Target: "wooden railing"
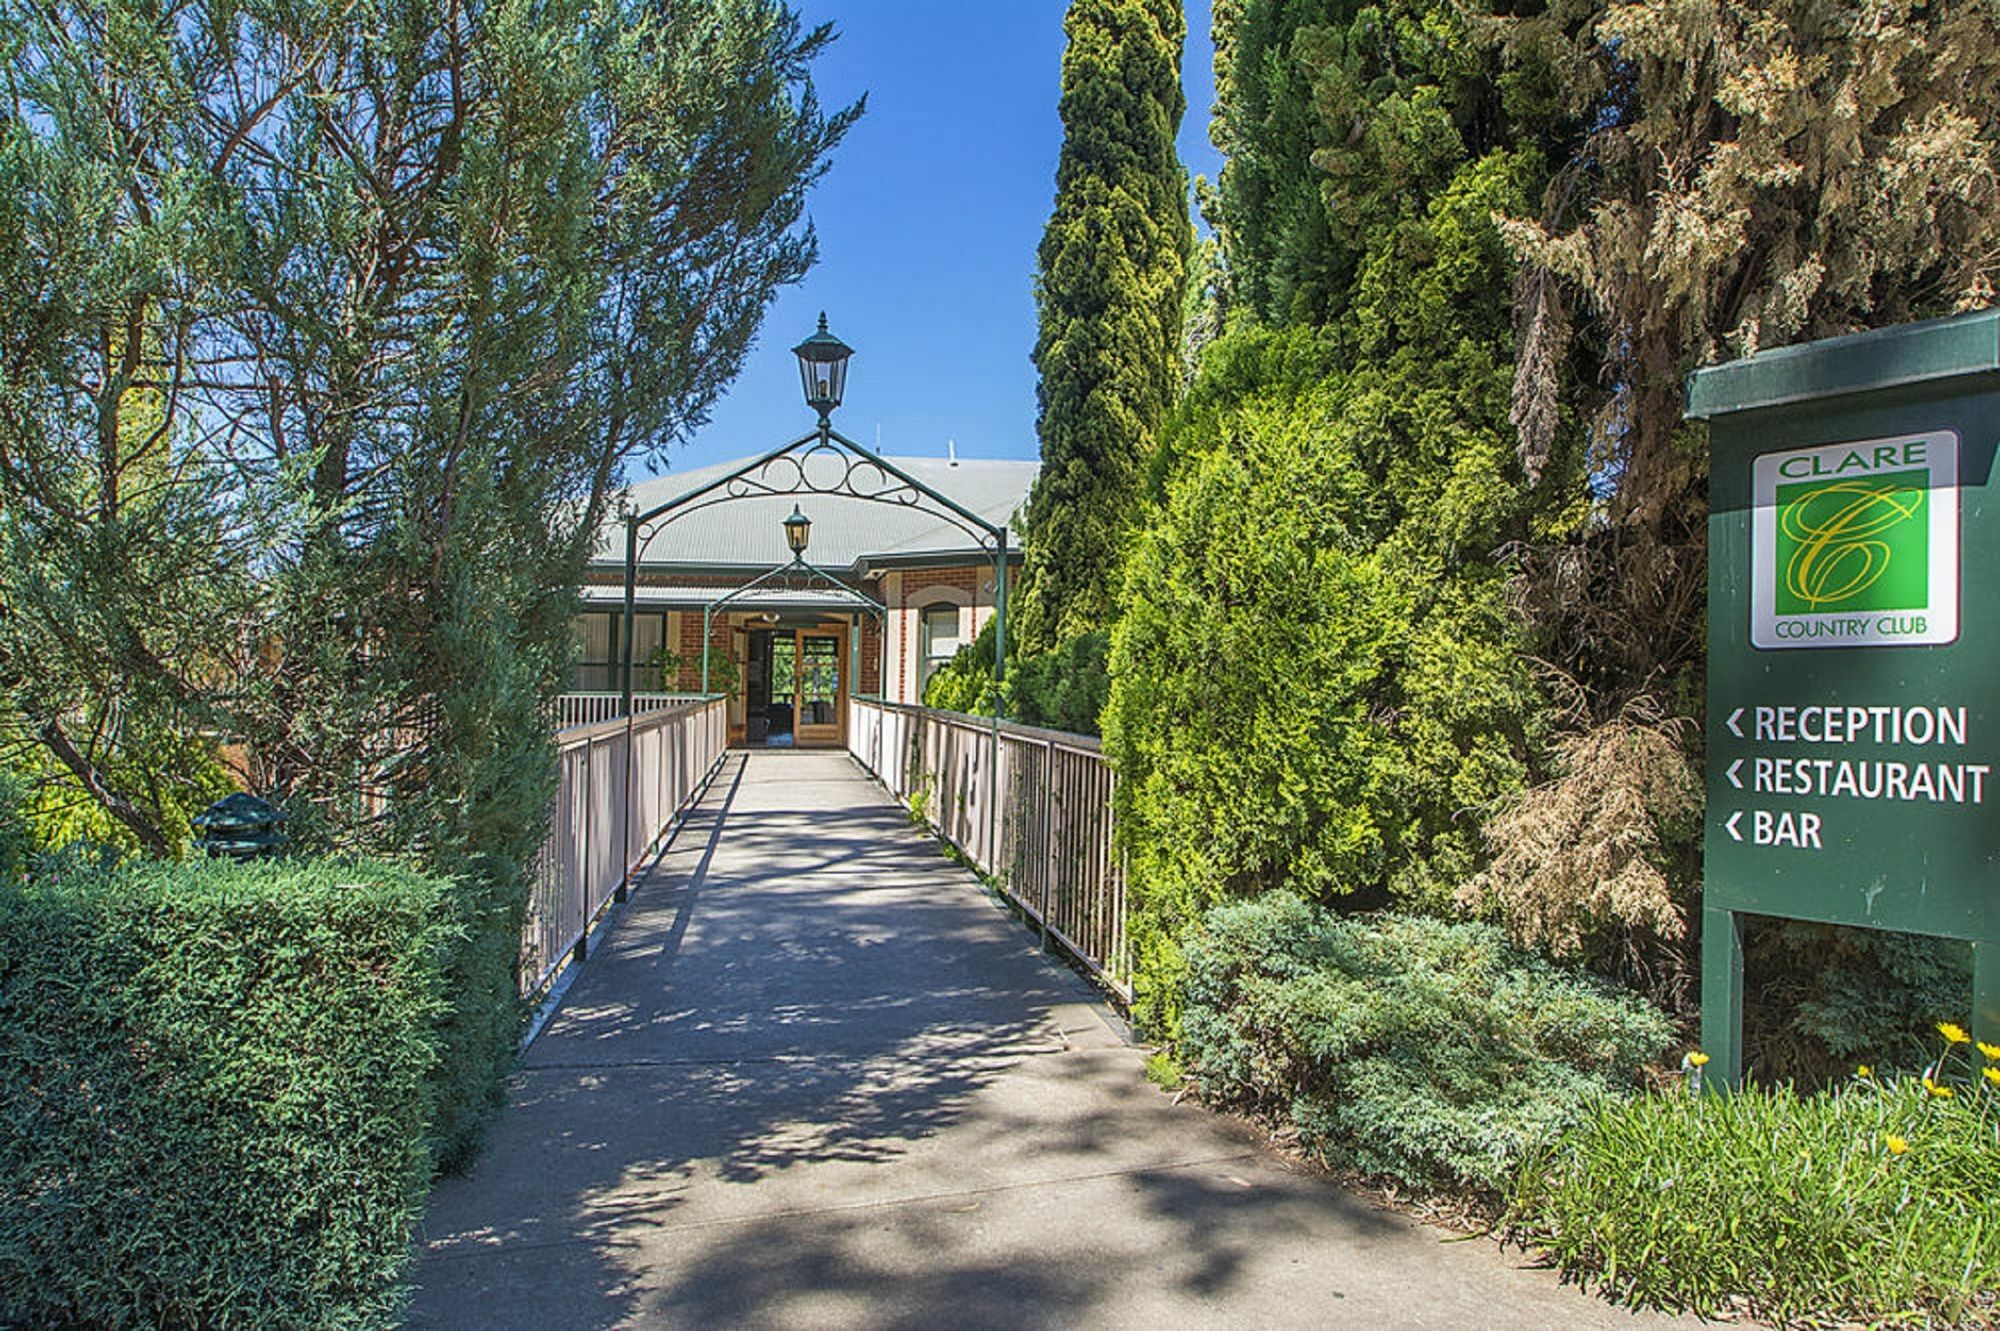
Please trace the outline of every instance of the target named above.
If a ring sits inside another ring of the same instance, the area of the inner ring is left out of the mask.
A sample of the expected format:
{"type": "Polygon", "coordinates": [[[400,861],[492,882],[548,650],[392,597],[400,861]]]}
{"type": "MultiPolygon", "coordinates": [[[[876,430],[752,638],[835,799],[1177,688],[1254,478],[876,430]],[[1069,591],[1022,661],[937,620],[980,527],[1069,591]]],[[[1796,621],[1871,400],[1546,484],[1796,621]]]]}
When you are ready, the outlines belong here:
{"type": "Polygon", "coordinates": [[[1096,738],[858,697],[852,704],[848,748],[857,761],[993,881],[1025,915],[1119,996],[1131,999],[1125,877],[1113,841],[1112,807],[1113,775],[1096,738]]]}
{"type": "MultiPolygon", "coordinates": [[[[623,698],[620,692],[569,692],[557,696],[552,724],[557,731],[581,726],[594,725],[621,717],[623,713],[623,698]]],[[[633,703],[634,715],[642,715],[656,710],[699,699],[700,694],[650,693],[635,693],[633,703]]]]}
{"type": "Polygon", "coordinates": [[[726,751],[727,700],[720,697],[677,701],[634,716],[563,729],[556,736],[559,772],[549,837],[540,856],[523,929],[519,978],[524,995],[540,992],[572,956],[580,957],[591,927],[612,900],[621,899],[631,878],[696,800],[726,751]]]}

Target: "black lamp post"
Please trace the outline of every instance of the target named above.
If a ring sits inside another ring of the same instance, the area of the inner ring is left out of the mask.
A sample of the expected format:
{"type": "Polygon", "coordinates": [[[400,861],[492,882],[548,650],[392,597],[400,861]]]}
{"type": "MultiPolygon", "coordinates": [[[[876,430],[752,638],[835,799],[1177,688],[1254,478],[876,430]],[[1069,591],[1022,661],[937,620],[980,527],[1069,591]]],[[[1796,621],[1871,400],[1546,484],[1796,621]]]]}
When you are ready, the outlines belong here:
{"type": "Polygon", "coordinates": [[[787,543],[796,560],[802,559],[809,543],[811,524],[811,520],[804,515],[796,503],[794,511],[783,523],[787,543]]]}
{"type": "Polygon", "coordinates": [[[819,414],[822,433],[828,428],[830,413],[841,404],[848,362],[854,351],[828,331],[826,314],[822,311],[817,332],[792,349],[799,362],[806,403],[819,414]]]}

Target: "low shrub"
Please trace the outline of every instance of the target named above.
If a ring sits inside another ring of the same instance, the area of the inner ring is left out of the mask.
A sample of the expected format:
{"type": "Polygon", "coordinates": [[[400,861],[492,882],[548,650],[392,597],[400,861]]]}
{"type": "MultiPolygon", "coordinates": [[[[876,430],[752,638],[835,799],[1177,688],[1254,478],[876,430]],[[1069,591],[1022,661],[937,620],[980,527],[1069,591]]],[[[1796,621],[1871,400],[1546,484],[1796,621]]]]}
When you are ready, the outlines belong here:
{"type": "Polygon", "coordinates": [[[1508,1217],[1514,1239],[1546,1249],[1569,1275],[1627,1302],[1712,1315],[1737,1306],[1770,1321],[1892,1318],[1913,1324],[1988,1325],[2000,1318],[2000,1093],[1984,1070],[1996,1066],[1958,1045],[1941,1071],[1901,1078],[1855,1077],[1845,1087],[1805,1096],[1788,1087],[1748,1088],[1727,1098],[1673,1093],[1599,1104],[1580,1127],[1523,1166],[1508,1217]]]}
{"type": "Polygon", "coordinates": [[[1917,1071],[1933,1057],[1934,1031],[1922,1015],[1958,1007],[1972,984],[1971,945],[1962,940],[1746,915],[1744,920],[1744,1049],[1746,1074],[1765,1085],[1787,1082],[1812,1090],[1840,1083],[1861,1060],[1884,1070],[1917,1071]]]}
{"type": "Polygon", "coordinates": [[[413,1225],[429,1182],[445,964],[456,939],[441,883],[371,863],[148,865],[0,889],[0,1250],[0,1323],[105,1327],[380,1326],[394,1321],[413,1225]]]}
{"type": "Polygon", "coordinates": [[[1524,1156],[1582,1120],[1594,1101],[1633,1086],[1643,1065],[1666,1049],[1673,1031],[1665,1017],[1638,998],[1519,948],[1493,926],[1395,914],[1344,917],[1313,907],[1292,894],[1279,893],[1212,909],[1187,945],[1188,979],[1178,1055],[1187,1076],[1207,1100],[1291,1123],[1306,1146],[1328,1162],[1425,1188],[1501,1189],[1524,1156]]]}

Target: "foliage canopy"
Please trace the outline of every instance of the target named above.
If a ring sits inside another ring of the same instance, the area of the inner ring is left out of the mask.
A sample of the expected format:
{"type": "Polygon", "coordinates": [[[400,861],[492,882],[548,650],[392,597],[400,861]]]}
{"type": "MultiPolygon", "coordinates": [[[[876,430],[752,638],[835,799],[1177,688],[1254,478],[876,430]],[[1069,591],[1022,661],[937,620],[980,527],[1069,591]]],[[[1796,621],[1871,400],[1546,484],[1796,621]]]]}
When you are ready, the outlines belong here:
{"type": "MultiPolygon", "coordinates": [[[[1244,22],[1293,25],[1258,39],[1296,62],[1273,76],[1270,59],[1243,60],[1225,90],[1219,123],[1265,125],[1248,107],[1267,78],[1304,81],[1347,145],[1336,174],[1311,133],[1279,137],[1290,171],[1323,179],[1325,212],[1297,218],[1298,236],[1226,255],[1236,291],[1293,282],[1267,266],[1335,218],[1346,238],[1341,282],[1314,298],[1330,321],[1278,330],[1244,320],[1204,353],[1203,368],[1171,424],[1159,468],[1159,514],[1135,544],[1127,566],[1124,611],[1114,638],[1106,747],[1120,767],[1119,812],[1132,857],[1142,1010],[1171,1029],[1180,935],[1212,901],[1284,887],[1315,898],[1439,906],[1480,861],[1473,811],[1522,782],[1540,710],[1496,552],[1568,514],[1521,475],[1507,418],[1511,369],[1510,259],[1493,218],[1536,196],[1546,175],[1536,126],[1515,124],[1497,79],[1502,53],[1455,5],[1410,4],[1363,10],[1248,5],[1244,22]]],[[[1231,218],[1255,193],[1232,192],[1233,157],[1220,194],[1226,247],[1234,226],[1279,228],[1281,217],[1231,218]]]]}

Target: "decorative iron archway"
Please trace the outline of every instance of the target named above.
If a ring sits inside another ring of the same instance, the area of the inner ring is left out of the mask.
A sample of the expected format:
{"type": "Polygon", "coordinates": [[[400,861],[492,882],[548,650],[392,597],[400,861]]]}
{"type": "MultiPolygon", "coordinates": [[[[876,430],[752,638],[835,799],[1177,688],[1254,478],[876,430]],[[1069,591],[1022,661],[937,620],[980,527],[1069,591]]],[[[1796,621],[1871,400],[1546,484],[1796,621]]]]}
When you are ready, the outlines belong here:
{"type": "MultiPolygon", "coordinates": [[[[709,694],[709,655],[715,614],[734,601],[746,599],[767,584],[790,578],[781,585],[785,591],[812,591],[816,582],[825,590],[876,616],[878,636],[885,642],[887,606],[852,587],[804,558],[803,552],[796,552],[791,563],[774,568],[745,584],[709,601],[704,607],[701,693],[709,694]]],[[[858,665],[853,677],[858,678],[858,665]]]]}
{"type": "MultiPolygon", "coordinates": [[[[995,593],[995,679],[1004,680],[1006,658],[1008,529],[989,521],[830,427],[830,412],[840,404],[850,349],[829,333],[823,312],[817,333],[793,349],[799,360],[807,403],[819,413],[818,428],[694,490],[627,517],[623,596],[622,701],[628,717],[632,709],[637,567],[642,553],[660,532],[679,518],[732,500],[815,495],[859,500],[928,513],[965,532],[992,561],[995,593]]],[[[995,689],[994,721],[1002,719],[1001,690],[995,689]]],[[[704,622],[703,661],[710,646],[704,622]]]]}

